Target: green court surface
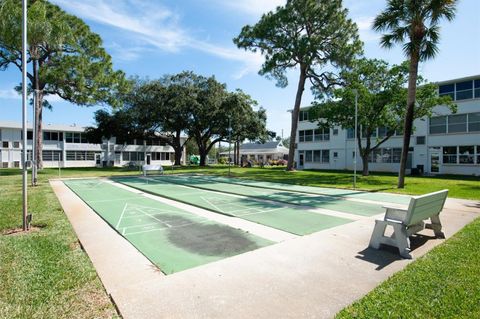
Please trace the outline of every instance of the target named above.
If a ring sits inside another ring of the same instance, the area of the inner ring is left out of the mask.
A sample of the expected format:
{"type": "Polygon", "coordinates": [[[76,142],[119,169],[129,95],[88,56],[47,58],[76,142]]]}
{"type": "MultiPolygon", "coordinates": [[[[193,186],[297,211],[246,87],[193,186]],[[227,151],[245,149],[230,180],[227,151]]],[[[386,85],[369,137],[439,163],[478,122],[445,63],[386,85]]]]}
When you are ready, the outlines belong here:
{"type": "Polygon", "coordinates": [[[169,274],[249,251],[272,244],[272,242],[237,229],[221,224],[172,206],[153,200],[97,179],[88,180],[71,180],[63,182],[112,227],[132,244],[165,273],[169,274]]]}
{"type": "Polygon", "coordinates": [[[153,178],[158,181],[162,181],[184,185],[197,188],[251,197],[263,200],[268,200],[297,205],[307,206],[325,209],[362,216],[372,216],[386,212],[381,204],[376,204],[347,200],[340,197],[309,194],[285,190],[262,188],[264,187],[256,187],[252,185],[247,186],[239,184],[229,183],[214,179],[184,175],[167,176],[161,176],[153,178]]]}
{"type": "Polygon", "coordinates": [[[223,194],[201,189],[189,187],[170,182],[162,179],[163,177],[157,179],[137,177],[125,177],[123,178],[111,178],[115,181],[157,195],[195,206],[203,208],[219,213],[240,218],[299,235],[304,235],[350,222],[349,219],[326,215],[318,213],[306,211],[300,208],[296,209],[285,207],[279,204],[255,200],[250,198],[241,198],[226,194],[223,194]]]}
{"type": "Polygon", "coordinates": [[[320,187],[306,186],[273,182],[258,181],[249,179],[232,178],[226,177],[207,175],[200,175],[191,175],[189,176],[220,182],[232,184],[236,184],[261,188],[281,190],[311,194],[324,195],[335,197],[354,198],[374,201],[376,202],[391,203],[408,205],[410,201],[411,197],[407,195],[381,193],[343,189],[320,187]]]}

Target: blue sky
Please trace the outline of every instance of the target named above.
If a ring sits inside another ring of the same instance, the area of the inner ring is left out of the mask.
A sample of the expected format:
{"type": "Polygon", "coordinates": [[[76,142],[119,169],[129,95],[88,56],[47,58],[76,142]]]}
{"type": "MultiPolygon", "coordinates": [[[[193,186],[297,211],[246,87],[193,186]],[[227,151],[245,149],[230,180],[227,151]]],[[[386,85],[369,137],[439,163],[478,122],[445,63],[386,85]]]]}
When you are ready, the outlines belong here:
{"type": "MultiPolygon", "coordinates": [[[[283,4],[282,0],[83,0],[53,0],[64,10],[81,18],[97,33],[103,38],[105,48],[112,55],[115,68],[124,70],[127,75],[155,78],[168,74],[189,70],[206,76],[215,75],[218,80],[227,84],[229,91],[240,87],[268,111],[268,128],[281,134],[283,128],[285,138],[290,134],[290,114],[286,112],[293,107],[295,91],[298,74],[296,70],[289,71],[289,87],[281,89],[275,86],[275,82],[262,77],[257,73],[263,60],[261,56],[237,49],[232,40],[245,24],[254,24],[263,13],[283,4]]],[[[420,67],[420,73],[430,81],[438,81],[480,74],[480,23],[478,17],[480,10],[480,0],[459,0],[456,19],[452,23],[443,22],[438,56],[433,60],[423,63],[420,67]]],[[[380,58],[392,63],[401,63],[404,59],[400,47],[388,50],[379,47],[379,35],[371,30],[371,21],[385,6],[386,0],[347,0],[343,3],[349,10],[350,17],[358,24],[361,38],[364,42],[365,55],[370,58],[380,58]]],[[[21,81],[21,75],[17,68],[12,67],[6,71],[0,73],[0,120],[21,121],[21,100],[12,88],[21,81]]],[[[55,123],[85,125],[93,125],[92,114],[100,107],[81,107],[69,104],[56,97],[49,97],[54,111],[44,110],[44,123],[55,123]]],[[[302,105],[308,105],[312,100],[312,95],[306,89],[302,105]]]]}

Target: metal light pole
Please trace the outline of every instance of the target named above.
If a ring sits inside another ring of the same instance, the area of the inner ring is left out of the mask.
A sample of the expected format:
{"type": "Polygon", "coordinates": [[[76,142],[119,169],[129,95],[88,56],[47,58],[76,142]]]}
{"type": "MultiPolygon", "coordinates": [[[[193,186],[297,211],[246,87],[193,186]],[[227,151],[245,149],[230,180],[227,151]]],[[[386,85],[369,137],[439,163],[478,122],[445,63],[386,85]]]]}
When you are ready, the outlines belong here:
{"type": "Polygon", "coordinates": [[[23,231],[27,231],[29,227],[28,218],[27,189],[27,118],[27,0],[22,0],[22,123],[23,141],[22,164],[22,182],[23,212],[23,216],[22,221],[23,231]]]}
{"type": "Polygon", "coordinates": [[[36,186],[37,182],[37,173],[36,156],[37,150],[36,143],[37,133],[36,112],[36,104],[38,100],[38,90],[35,89],[33,99],[34,97],[33,110],[32,131],[32,148],[31,157],[32,169],[31,184],[32,186],[36,186]]]}
{"type": "Polygon", "coordinates": [[[355,190],[356,186],[357,164],[357,137],[358,117],[358,91],[356,90],[354,90],[355,96],[355,120],[354,139],[354,165],[354,170],[353,187],[355,190]]]}
{"type": "Polygon", "coordinates": [[[231,120],[229,116],[228,122],[229,140],[229,160],[228,165],[229,163],[228,170],[228,175],[230,178],[231,174],[231,120]]]}

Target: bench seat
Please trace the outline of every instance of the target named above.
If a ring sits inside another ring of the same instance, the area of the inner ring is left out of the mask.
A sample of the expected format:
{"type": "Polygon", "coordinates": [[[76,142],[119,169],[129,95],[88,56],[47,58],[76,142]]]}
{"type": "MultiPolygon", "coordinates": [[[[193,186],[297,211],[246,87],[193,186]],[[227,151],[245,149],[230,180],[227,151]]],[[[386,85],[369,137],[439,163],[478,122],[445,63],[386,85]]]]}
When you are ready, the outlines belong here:
{"type": "Polygon", "coordinates": [[[432,229],[437,238],[445,238],[441,230],[442,226],[440,220],[439,215],[443,208],[448,194],[448,190],[443,190],[420,196],[412,197],[408,207],[390,206],[383,206],[386,210],[385,215],[383,220],[376,220],[374,228],[369,245],[371,248],[379,249],[381,244],[393,246],[398,248],[401,256],[405,258],[411,259],[410,250],[410,242],[409,237],[425,228],[432,229]],[[392,236],[385,236],[385,231],[387,226],[391,226],[393,230],[392,236]],[[424,221],[430,219],[430,223],[426,225],[424,221]]]}

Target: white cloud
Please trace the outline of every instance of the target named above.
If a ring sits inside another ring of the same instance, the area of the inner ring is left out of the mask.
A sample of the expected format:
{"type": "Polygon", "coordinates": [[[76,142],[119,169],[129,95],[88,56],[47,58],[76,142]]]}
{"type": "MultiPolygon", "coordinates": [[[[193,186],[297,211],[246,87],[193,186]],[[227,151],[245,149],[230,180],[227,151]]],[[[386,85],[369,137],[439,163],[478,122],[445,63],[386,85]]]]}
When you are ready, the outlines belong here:
{"type": "MultiPolygon", "coordinates": [[[[133,0],[120,0],[116,1],[108,0],[87,0],[83,1],[53,0],[64,9],[82,18],[127,31],[135,36],[135,43],[142,42],[168,52],[177,52],[183,48],[191,48],[228,60],[241,62],[241,68],[232,76],[237,79],[247,74],[258,70],[263,60],[260,55],[239,50],[232,46],[226,47],[199,40],[191,36],[189,31],[183,28],[179,23],[179,16],[164,6],[157,4],[147,4],[141,1],[133,0]]],[[[133,60],[140,57],[142,52],[148,49],[144,46],[133,46],[129,43],[125,45],[113,44],[113,49],[120,59],[127,60],[133,60]]]]}
{"type": "Polygon", "coordinates": [[[358,27],[361,40],[365,42],[375,41],[379,39],[380,38],[380,34],[372,30],[373,20],[374,22],[375,17],[371,16],[365,16],[361,17],[354,17],[353,19],[356,23],[358,27]]]}
{"type": "MultiPolygon", "coordinates": [[[[0,89],[0,99],[21,100],[22,96],[13,88],[14,84],[13,86],[12,84],[12,88],[0,89]]],[[[63,99],[56,95],[49,95],[44,98],[50,102],[59,102],[64,101],[63,99]]],[[[31,99],[31,94],[27,97],[31,99]]]]}
{"type": "Polygon", "coordinates": [[[236,11],[240,10],[245,13],[255,16],[260,16],[263,14],[276,9],[276,7],[284,5],[287,2],[284,0],[247,0],[235,1],[213,0],[218,5],[222,5],[230,8],[236,11]]]}
{"type": "Polygon", "coordinates": [[[17,100],[21,99],[21,95],[16,92],[13,88],[9,89],[0,89],[0,98],[3,99],[13,99],[17,100]]]}

